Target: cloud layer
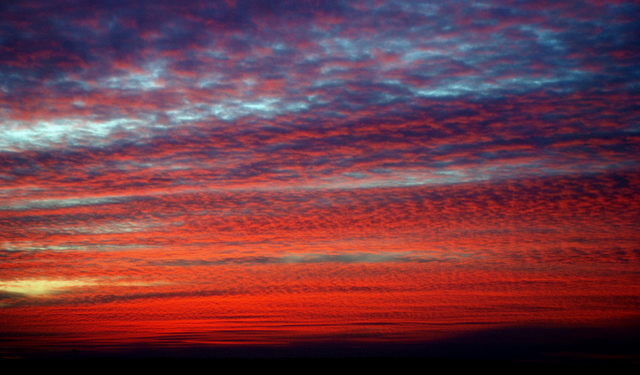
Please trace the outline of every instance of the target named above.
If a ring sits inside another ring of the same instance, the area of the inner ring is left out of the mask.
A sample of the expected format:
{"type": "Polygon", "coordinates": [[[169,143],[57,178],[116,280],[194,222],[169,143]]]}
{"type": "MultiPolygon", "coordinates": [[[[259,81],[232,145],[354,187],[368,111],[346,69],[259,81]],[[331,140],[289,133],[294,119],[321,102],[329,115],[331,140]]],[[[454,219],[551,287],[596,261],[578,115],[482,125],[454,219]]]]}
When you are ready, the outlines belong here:
{"type": "Polygon", "coordinates": [[[444,334],[428,324],[441,324],[456,332],[484,325],[602,324],[637,318],[639,249],[640,53],[637,47],[639,5],[632,2],[591,0],[542,2],[502,1],[250,1],[33,1],[4,1],[0,9],[0,307],[7,318],[1,333],[14,346],[47,347],[38,337],[59,333],[53,346],[96,339],[96,347],[147,341],[162,346],[162,337],[182,338],[184,343],[263,344],[345,337],[410,342],[444,334]]]}

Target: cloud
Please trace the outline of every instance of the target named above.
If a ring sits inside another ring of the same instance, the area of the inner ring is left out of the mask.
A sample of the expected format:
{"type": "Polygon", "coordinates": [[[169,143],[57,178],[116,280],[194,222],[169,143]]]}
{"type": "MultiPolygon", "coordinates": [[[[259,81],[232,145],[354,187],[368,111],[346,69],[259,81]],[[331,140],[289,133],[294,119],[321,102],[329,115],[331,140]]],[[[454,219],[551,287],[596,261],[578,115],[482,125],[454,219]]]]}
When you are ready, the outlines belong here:
{"type": "Polygon", "coordinates": [[[318,253],[296,253],[268,256],[225,257],[207,260],[203,259],[178,259],[154,261],[150,261],[149,265],[153,266],[170,267],[183,267],[206,266],[237,264],[289,264],[322,263],[378,263],[411,262],[423,263],[426,262],[452,260],[459,255],[449,254],[445,256],[441,254],[435,254],[431,255],[418,253],[413,254],[410,252],[401,253],[379,252],[373,253],[343,252],[341,253],[328,254],[318,253]]]}
{"type": "Polygon", "coordinates": [[[32,296],[40,296],[60,293],[70,289],[95,285],[95,282],[91,280],[76,280],[54,279],[20,279],[16,280],[5,280],[0,283],[0,290],[6,293],[15,294],[22,294],[32,296]]]}

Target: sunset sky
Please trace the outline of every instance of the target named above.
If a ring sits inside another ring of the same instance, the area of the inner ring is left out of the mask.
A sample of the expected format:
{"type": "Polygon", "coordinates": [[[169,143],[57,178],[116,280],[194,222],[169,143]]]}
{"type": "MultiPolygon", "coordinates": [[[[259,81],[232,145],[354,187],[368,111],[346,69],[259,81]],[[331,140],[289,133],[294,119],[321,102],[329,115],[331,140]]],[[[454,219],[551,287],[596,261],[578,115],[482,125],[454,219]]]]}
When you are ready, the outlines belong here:
{"type": "Polygon", "coordinates": [[[263,356],[420,356],[598,362],[640,362],[640,5],[637,1],[596,0],[574,1],[199,0],[161,1],[5,0],[0,3],[0,359],[82,356],[150,357],[263,356]]]}

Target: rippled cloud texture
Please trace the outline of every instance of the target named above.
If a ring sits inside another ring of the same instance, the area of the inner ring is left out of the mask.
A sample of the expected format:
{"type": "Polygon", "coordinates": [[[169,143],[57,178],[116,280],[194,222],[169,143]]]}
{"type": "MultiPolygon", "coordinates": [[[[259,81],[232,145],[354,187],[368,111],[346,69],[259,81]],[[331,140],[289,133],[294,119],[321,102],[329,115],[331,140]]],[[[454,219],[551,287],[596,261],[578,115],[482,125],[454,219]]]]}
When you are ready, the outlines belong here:
{"type": "Polygon", "coordinates": [[[455,356],[509,357],[501,349],[523,345],[516,358],[541,358],[527,331],[570,329],[576,337],[619,342],[607,353],[601,348],[544,342],[546,356],[638,361],[630,345],[616,334],[638,326],[640,255],[640,65],[638,3],[627,1],[267,1],[20,1],[2,1],[0,18],[0,357],[66,355],[75,347],[99,354],[130,355],[141,344],[155,354],[177,349],[181,355],[236,355],[336,355],[326,347],[361,348],[351,355],[374,355],[379,348],[412,345],[410,351],[385,351],[394,355],[453,355],[429,351],[433,342],[455,346],[495,337],[521,337],[514,342],[497,339],[495,352],[456,351],[455,356]]]}

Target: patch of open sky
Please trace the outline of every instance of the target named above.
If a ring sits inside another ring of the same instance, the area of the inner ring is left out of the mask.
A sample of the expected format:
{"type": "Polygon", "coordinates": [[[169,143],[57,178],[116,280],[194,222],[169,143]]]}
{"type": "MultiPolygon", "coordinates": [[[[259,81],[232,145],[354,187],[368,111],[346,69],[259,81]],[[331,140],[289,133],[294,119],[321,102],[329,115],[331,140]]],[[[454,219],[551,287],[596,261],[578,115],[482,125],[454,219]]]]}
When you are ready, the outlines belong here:
{"type": "Polygon", "coordinates": [[[10,198],[15,199],[21,196],[26,196],[33,193],[38,193],[46,191],[47,189],[31,186],[26,185],[26,186],[7,188],[0,187],[0,198],[10,198]]]}
{"type": "Polygon", "coordinates": [[[61,246],[43,245],[39,244],[35,244],[30,241],[28,242],[6,242],[0,246],[1,251],[17,252],[30,251],[56,251],[79,250],[86,250],[89,248],[87,246],[67,245],[61,246]]]}
{"type": "Polygon", "coordinates": [[[256,85],[256,80],[253,78],[247,78],[242,80],[242,82],[247,86],[252,87],[256,85]]]}
{"type": "Polygon", "coordinates": [[[276,43],[272,45],[271,44],[272,49],[277,52],[280,52],[285,51],[289,48],[283,43],[276,43]]]}
{"type": "Polygon", "coordinates": [[[427,97],[447,97],[466,96],[470,94],[477,97],[488,96],[500,96],[505,90],[520,93],[546,87],[552,88],[556,91],[566,93],[571,92],[575,89],[571,83],[582,82],[589,79],[589,73],[575,70],[567,70],[562,73],[552,77],[546,77],[524,76],[512,78],[499,79],[492,82],[483,82],[484,77],[474,76],[463,77],[447,80],[441,84],[437,84],[430,87],[416,88],[408,87],[416,96],[427,97]]]}
{"type": "Polygon", "coordinates": [[[471,87],[473,86],[457,83],[449,84],[445,86],[439,87],[420,89],[411,89],[417,96],[426,97],[450,97],[461,96],[467,94],[471,92],[478,93],[477,88],[471,87]]]}
{"type": "Polygon", "coordinates": [[[557,51],[563,51],[567,48],[555,37],[556,33],[550,30],[532,26],[533,25],[523,25],[519,26],[520,30],[524,32],[530,32],[536,35],[538,43],[544,46],[548,47],[557,51]]]}
{"type": "Polygon", "coordinates": [[[374,104],[388,104],[393,102],[403,97],[399,96],[381,92],[382,93],[378,93],[374,102],[374,104]]]}
{"type": "MultiPolygon", "coordinates": [[[[136,221],[132,222],[128,221],[120,221],[118,222],[111,222],[78,226],[59,226],[52,228],[46,228],[45,230],[49,233],[82,234],[111,234],[144,232],[152,229],[156,230],[166,226],[166,224],[163,224],[151,222],[140,222],[136,221]]],[[[177,225],[184,224],[181,222],[179,223],[171,223],[171,225],[177,225]]]]}
{"type": "MultiPolygon", "coordinates": [[[[270,118],[283,112],[297,112],[308,109],[309,104],[304,102],[284,102],[276,98],[260,98],[250,101],[232,100],[209,106],[207,112],[202,112],[201,116],[205,116],[212,115],[222,120],[229,121],[242,117],[251,116],[257,116],[266,118],[270,118]]],[[[188,120],[192,121],[199,120],[199,118],[174,119],[177,120],[188,120]]]]}
{"type": "Polygon", "coordinates": [[[108,77],[98,82],[99,87],[117,90],[136,90],[147,91],[162,88],[166,85],[162,83],[161,79],[163,72],[162,67],[154,67],[150,73],[143,74],[139,73],[131,73],[123,77],[108,77]]]}
{"type": "Polygon", "coordinates": [[[325,104],[329,102],[321,99],[323,98],[319,95],[315,94],[313,95],[308,95],[307,97],[307,101],[311,103],[318,104],[325,104]]]}
{"type": "Polygon", "coordinates": [[[221,84],[224,77],[224,75],[220,73],[212,73],[214,74],[209,74],[200,79],[198,83],[198,87],[201,88],[210,88],[215,87],[221,84]]]}
{"type": "Polygon", "coordinates": [[[171,121],[179,123],[186,122],[194,122],[204,120],[209,117],[209,113],[197,109],[197,106],[189,106],[178,109],[167,111],[166,114],[170,119],[171,121]]]}
{"type": "Polygon", "coordinates": [[[216,59],[225,60],[229,58],[227,54],[221,51],[217,50],[207,50],[209,51],[201,52],[203,56],[207,57],[211,57],[216,59]]]}
{"type": "Polygon", "coordinates": [[[149,79],[153,79],[151,86],[151,88],[162,88],[165,86],[162,82],[162,77],[166,74],[165,67],[163,62],[152,62],[145,67],[145,71],[150,72],[142,77],[149,79]]]}
{"type": "Polygon", "coordinates": [[[631,78],[632,80],[624,85],[625,88],[629,90],[635,91],[639,91],[640,89],[640,70],[639,70],[634,74],[636,77],[631,78]]]}
{"type": "Polygon", "coordinates": [[[481,166],[467,168],[449,169],[443,168],[419,170],[404,170],[400,171],[386,170],[382,173],[346,173],[339,177],[331,177],[314,181],[314,186],[304,186],[300,188],[311,189],[319,188],[324,189],[343,189],[366,188],[401,187],[436,185],[444,185],[495,180],[500,181],[507,179],[514,179],[541,176],[567,175],[582,174],[585,170],[596,171],[604,171],[621,170],[635,166],[638,163],[587,163],[583,165],[561,166],[554,168],[541,168],[541,162],[533,162],[531,163],[521,163],[481,166]]]}
{"type": "Polygon", "coordinates": [[[370,43],[367,41],[356,40],[344,38],[333,38],[329,44],[326,40],[319,43],[324,47],[327,54],[334,56],[338,51],[338,55],[346,55],[352,60],[360,60],[368,57],[368,51],[370,43]]]}
{"type": "Polygon", "coordinates": [[[635,123],[621,130],[624,132],[633,133],[640,133],[640,123],[635,123]]]}
{"type": "Polygon", "coordinates": [[[393,86],[407,87],[402,82],[396,79],[386,79],[384,80],[383,80],[378,81],[382,84],[393,86]]]}
{"type": "Polygon", "coordinates": [[[399,53],[413,49],[415,46],[415,42],[411,41],[402,38],[394,37],[388,37],[377,43],[375,45],[367,44],[367,48],[368,46],[370,52],[372,48],[381,49],[386,52],[399,53]]]}
{"type": "Polygon", "coordinates": [[[158,172],[163,171],[188,170],[194,169],[194,164],[192,160],[185,160],[179,161],[172,157],[170,157],[165,160],[154,159],[153,162],[145,162],[129,161],[117,163],[116,166],[120,171],[137,171],[151,169],[158,172]]]}
{"type": "Polygon", "coordinates": [[[584,82],[590,79],[591,74],[587,72],[576,70],[565,70],[551,77],[541,77],[525,76],[514,78],[508,78],[496,80],[496,88],[500,89],[509,88],[513,89],[519,92],[546,87],[553,88],[554,91],[561,93],[569,93],[575,90],[572,83],[584,82]]]}
{"type": "Polygon", "coordinates": [[[244,117],[252,115],[256,115],[264,117],[272,117],[277,112],[273,104],[277,103],[278,99],[267,99],[263,100],[250,102],[243,102],[239,100],[230,101],[223,104],[217,104],[209,107],[209,113],[219,119],[227,121],[231,121],[241,117],[244,117]]]}
{"type": "Polygon", "coordinates": [[[71,79],[67,76],[56,79],[52,79],[44,82],[44,86],[60,86],[69,85],[75,86],[76,90],[78,89],[86,91],[90,91],[94,88],[87,82],[80,80],[71,79]]]}
{"type": "Polygon", "coordinates": [[[313,82],[311,86],[313,88],[320,88],[326,86],[340,86],[344,84],[344,81],[339,79],[321,79],[313,82]]]}
{"type": "Polygon", "coordinates": [[[71,244],[59,245],[46,245],[29,241],[17,242],[5,242],[0,245],[0,251],[19,252],[51,251],[55,252],[78,251],[91,251],[95,250],[102,251],[110,251],[127,250],[145,248],[150,248],[157,247],[154,245],[118,245],[114,244],[110,245],[102,245],[98,244],[86,245],[75,245],[71,244]]]}
{"type": "Polygon", "coordinates": [[[30,80],[23,75],[16,73],[10,73],[0,72],[0,91],[9,94],[14,91],[16,86],[22,85],[28,82],[30,80]]]}
{"type": "Polygon", "coordinates": [[[435,57],[440,57],[451,54],[451,52],[445,49],[431,49],[427,50],[416,50],[407,52],[402,55],[402,60],[409,62],[413,62],[419,60],[428,60],[435,57]]]}
{"type": "Polygon", "coordinates": [[[301,102],[293,102],[291,103],[286,103],[283,108],[287,111],[290,112],[298,112],[303,111],[309,109],[309,105],[307,103],[301,102]]]}
{"type": "Polygon", "coordinates": [[[437,5],[426,2],[422,2],[417,1],[413,2],[400,3],[406,8],[407,13],[421,13],[428,16],[432,16],[437,15],[440,7],[437,5]]]}
{"type": "Polygon", "coordinates": [[[257,112],[273,112],[274,108],[274,104],[279,102],[279,99],[270,98],[268,99],[263,99],[258,101],[250,102],[238,103],[240,106],[249,110],[253,110],[257,112]]]}
{"type": "MultiPolygon", "coordinates": [[[[301,253],[285,255],[280,258],[280,261],[286,263],[324,263],[328,262],[347,263],[373,263],[390,262],[407,261],[410,256],[416,257],[418,255],[411,252],[386,252],[364,253],[360,252],[356,253],[347,253],[301,253]]],[[[425,255],[421,254],[419,255],[423,257],[425,255]]]]}
{"type": "Polygon", "coordinates": [[[357,179],[361,179],[369,177],[369,175],[364,173],[358,172],[349,172],[347,173],[343,173],[343,176],[347,176],[348,177],[357,179]]]}
{"type": "Polygon", "coordinates": [[[468,52],[472,52],[477,49],[478,49],[479,46],[477,44],[463,43],[458,43],[455,45],[455,49],[459,50],[457,51],[468,52]]]}
{"type": "Polygon", "coordinates": [[[321,55],[314,53],[307,53],[303,55],[304,57],[297,58],[294,63],[294,65],[302,65],[300,66],[309,65],[315,65],[320,63],[321,59],[321,55]]]}
{"type": "Polygon", "coordinates": [[[5,122],[0,130],[0,150],[31,149],[47,149],[82,144],[99,139],[107,139],[114,131],[126,131],[130,132],[137,131],[143,123],[137,120],[125,119],[118,119],[102,122],[88,121],[84,120],[59,118],[49,121],[41,121],[34,123],[30,123],[19,121],[13,121],[5,122]]]}
{"type": "Polygon", "coordinates": [[[38,197],[47,196],[43,193],[48,189],[39,189],[33,188],[29,186],[24,186],[26,187],[14,188],[13,192],[9,189],[4,189],[0,190],[0,211],[5,209],[8,210],[12,209],[13,206],[18,205],[18,202],[27,202],[36,198],[33,197],[38,197]]]}
{"type": "Polygon", "coordinates": [[[348,69],[350,68],[339,65],[324,65],[320,70],[321,74],[327,75],[331,75],[331,73],[338,72],[344,72],[350,70],[348,69]]]}
{"type": "Polygon", "coordinates": [[[38,209],[61,208],[91,205],[99,205],[113,203],[118,203],[124,198],[120,196],[109,196],[111,197],[89,198],[70,198],[48,199],[43,199],[31,200],[20,202],[14,202],[0,206],[0,211],[5,210],[21,210],[38,209]]]}
{"type": "Polygon", "coordinates": [[[343,174],[343,177],[334,177],[326,179],[322,179],[315,182],[315,186],[308,186],[304,188],[337,189],[378,188],[391,187],[404,187],[430,185],[438,185],[451,184],[468,181],[462,174],[443,175],[429,171],[404,171],[402,172],[393,172],[382,175],[376,175],[353,172],[343,174]]]}

